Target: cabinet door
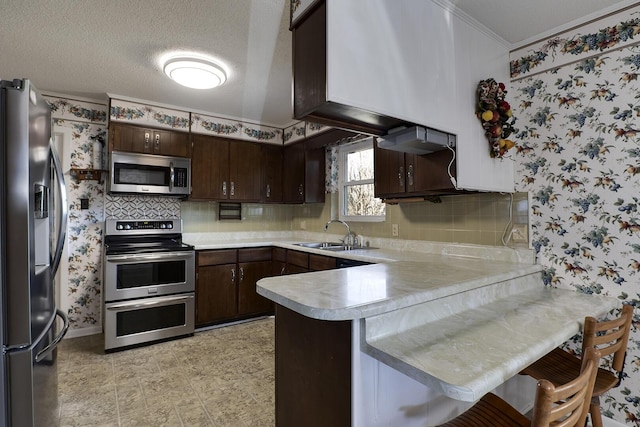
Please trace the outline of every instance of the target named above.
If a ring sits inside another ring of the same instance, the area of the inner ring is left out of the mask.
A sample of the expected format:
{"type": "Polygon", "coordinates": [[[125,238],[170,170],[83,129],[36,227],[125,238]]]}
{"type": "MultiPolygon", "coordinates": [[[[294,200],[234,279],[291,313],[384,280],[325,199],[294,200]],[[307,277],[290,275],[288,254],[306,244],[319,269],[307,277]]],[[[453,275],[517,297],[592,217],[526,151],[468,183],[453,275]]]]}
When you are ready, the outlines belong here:
{"type": "Polygon", "coordinates": [[[198,267],[198,278],[196,284],[196,325],[200,326],[235,317],[237,313],[236,264],[229,264],[198,267]]]}
{"type": "Polygon", "coordinates": [[[336,258],[332,257],[314,254],[309,254],[309,271],[318,271],[334,269],[336,268],[336,258]]]}
{"type": "Polygon", "coordinates": [[[208,137],[200,135],[192,135],[192,160],[191,164],[192,168],[192,191],[190,197],[192,199],[213,199],[213,163],[214,155],[213,151],[215,146],[208,137]]]}
{"type": "Polygon", "coordinates": [[[262,144],[261,148],[262,168],[261,197],[261,201],[267,203],[274,203],[281,202],[283,189],[282,184],[283,180],[282,176],[283,160],[282,147],[274,145],[262,144]]]}
{"type": "Polygon", "coordinates": [[[192,160],[192,189],[191,198],[202,200],[227,200],[230,189],[229,176],[229,141],[211,136],[199,135],[193,135],[192,160]]]}
{"type": "Polygon", "coordinates": [[[181,132],[160,130],[155,130],[153,133],[152,149],[153,154],[182,157],[189,157],[189,133],[185,132],[181,132]]]}
{"type": "Polygon", "coordinates": [[[323,203],[325,200],[325,179],[326,175],[325,168],[325,159],[326,157],[324,148],[318,148],[305,151],[305,182],[304,203],[323,203]]]}
{"type": "Polygon", "coordinates": [[[252,142],[236,141],[229,141],[229,158],[228,162],[229,168],[228,197],[230,200],[255,202],[260,201],[260,180],[261,176],[260,171],[260,145],[252,142]]]}
{"type": "Polygon", "coordinates": [[[285,146],[283,153],[283,201],[287,203],[303,203],[305,200],[305,185],[304,181],[305,177],[305,155],[303,142],[285,146]]]}
{"type": "Polygon", "coordinates": [[[256,293],[256,282],[262,278],[271,276],[272,266],[271,261],[262,261],[258,262],[253,262],[239,263],[238,290],[238,315],[268,313],[273,312],[273,303],[269,300],[256,293]]]}
{"type": "Polygon", "coordinates": [[[374,192],[376,197],[381,197],[401,194],[405,192],[406,179],[406,175],[404,153],[380,148],[376,145],[374,149],[374,192]]]}
{"type": "Polygon", "coordinates": [[[151,141],[153,137],[153,130],[115,123],[111,123],[109,128],[110,138],[109,151],[118,151],[140,153],[151,153],[151,141]]]}

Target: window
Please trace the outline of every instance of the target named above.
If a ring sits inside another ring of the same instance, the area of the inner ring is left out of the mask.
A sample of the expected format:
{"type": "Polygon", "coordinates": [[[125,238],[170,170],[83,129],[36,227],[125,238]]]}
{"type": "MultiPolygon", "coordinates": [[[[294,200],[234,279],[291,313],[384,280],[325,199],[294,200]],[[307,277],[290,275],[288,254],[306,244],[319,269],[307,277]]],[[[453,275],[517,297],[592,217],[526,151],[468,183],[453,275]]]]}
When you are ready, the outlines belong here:
{"type": "Polygon", "coordinates": [[[341,146],[339,150],[339,182],[340,200],[339,207],[340,211],[339,218],[346,221],[384,221],[386,205],[379,199],[374,197],[374,175],[373,138],[368,139],[352,144],[341,146]]]}

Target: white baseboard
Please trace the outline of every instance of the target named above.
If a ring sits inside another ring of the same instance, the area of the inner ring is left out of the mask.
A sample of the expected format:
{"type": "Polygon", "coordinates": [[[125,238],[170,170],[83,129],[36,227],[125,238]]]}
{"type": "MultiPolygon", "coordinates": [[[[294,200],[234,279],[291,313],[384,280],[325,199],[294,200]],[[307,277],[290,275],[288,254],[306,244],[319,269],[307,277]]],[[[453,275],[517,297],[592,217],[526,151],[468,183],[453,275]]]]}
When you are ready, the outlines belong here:
{"type": "Polygon", "coordinates": [[[606,417],[603,416],[602,419],[603,423],[603,427],[626,427],[626,424],[623,424],[610,418],[606,417]]]}
{"type": "Polygon", "coordinates": [[[76,329],[69,329],[64,339],[75,338],[85,336],[98,334],[102,333],[102,326],[96,327],[91,327],[76,329]]]}

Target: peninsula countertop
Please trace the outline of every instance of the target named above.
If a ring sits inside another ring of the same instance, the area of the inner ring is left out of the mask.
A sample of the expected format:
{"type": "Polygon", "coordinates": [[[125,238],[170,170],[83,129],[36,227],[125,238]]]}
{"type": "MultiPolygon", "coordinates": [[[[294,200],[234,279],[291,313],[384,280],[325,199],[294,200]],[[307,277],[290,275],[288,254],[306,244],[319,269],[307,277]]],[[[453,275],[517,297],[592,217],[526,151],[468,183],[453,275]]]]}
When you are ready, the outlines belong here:
{"type": "Polygon", "coordinates": [[[567,289],[551,289],[544,286],[542,280],[542,266],[533,263],[525,251],[520,253],[511,249],[468,245],[406,242],[382,249],[367,249],[333,253],[319,249],[301,247],[294,244],[305,239],[283,237],[208,244],[206,249],[218,249],[232,247],[273,246],[331,256],[357,259],[376,263],[370,265],[265,278],[258,281],[257,292],[276,303],[311,319],[335,321],[352,320],[361,326],[360,350],[414,379],[458,400],[473,401],[502,383],[527,365],[579,332],[585,315],[599,316],[618,306],[619,302],[614,298],[581,294],[567,289]],[[461,352],[451,351],[457,349],[467,349],[461,352]]]}
{"type": "Polygon", "coordinates": [[[194,245],[197,250],[209,250],[266,246],[272,246],[322,255],[371,262],[372,265],[265,278],[258,281],[257,292],[266,298],[306,316],[322,320],[354,320],[406,307],[527,275],[541,272],[541,266],[534,264],[529,250],[520,251],[505,247],[493,247],[478,245],[414,241],[403,241],[396,239],[370,239],[370,244],[376,249],[360,249],[336,252],[299,246],[296,242],[332,240],[341,237],[319,233],[274,233],[233,235],[213,234],[183,234],[183,241],[194,245]]]}

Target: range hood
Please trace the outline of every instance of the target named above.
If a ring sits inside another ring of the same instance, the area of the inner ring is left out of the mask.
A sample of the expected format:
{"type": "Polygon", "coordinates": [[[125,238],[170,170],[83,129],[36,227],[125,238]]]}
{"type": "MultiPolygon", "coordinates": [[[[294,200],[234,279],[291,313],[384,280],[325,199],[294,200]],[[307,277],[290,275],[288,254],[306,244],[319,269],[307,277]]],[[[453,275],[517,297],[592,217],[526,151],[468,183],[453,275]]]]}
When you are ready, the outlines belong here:
{"type": "Polygon", "coordinates": [[[378,140],[378,147],[391,150],[414,154],[427,154],[446,149],[449,147],[455,147],[456,141],[456,136],[437,130],[420,126],[413,126],[405,128],[391,130],[388,134],[378,140]]]}

